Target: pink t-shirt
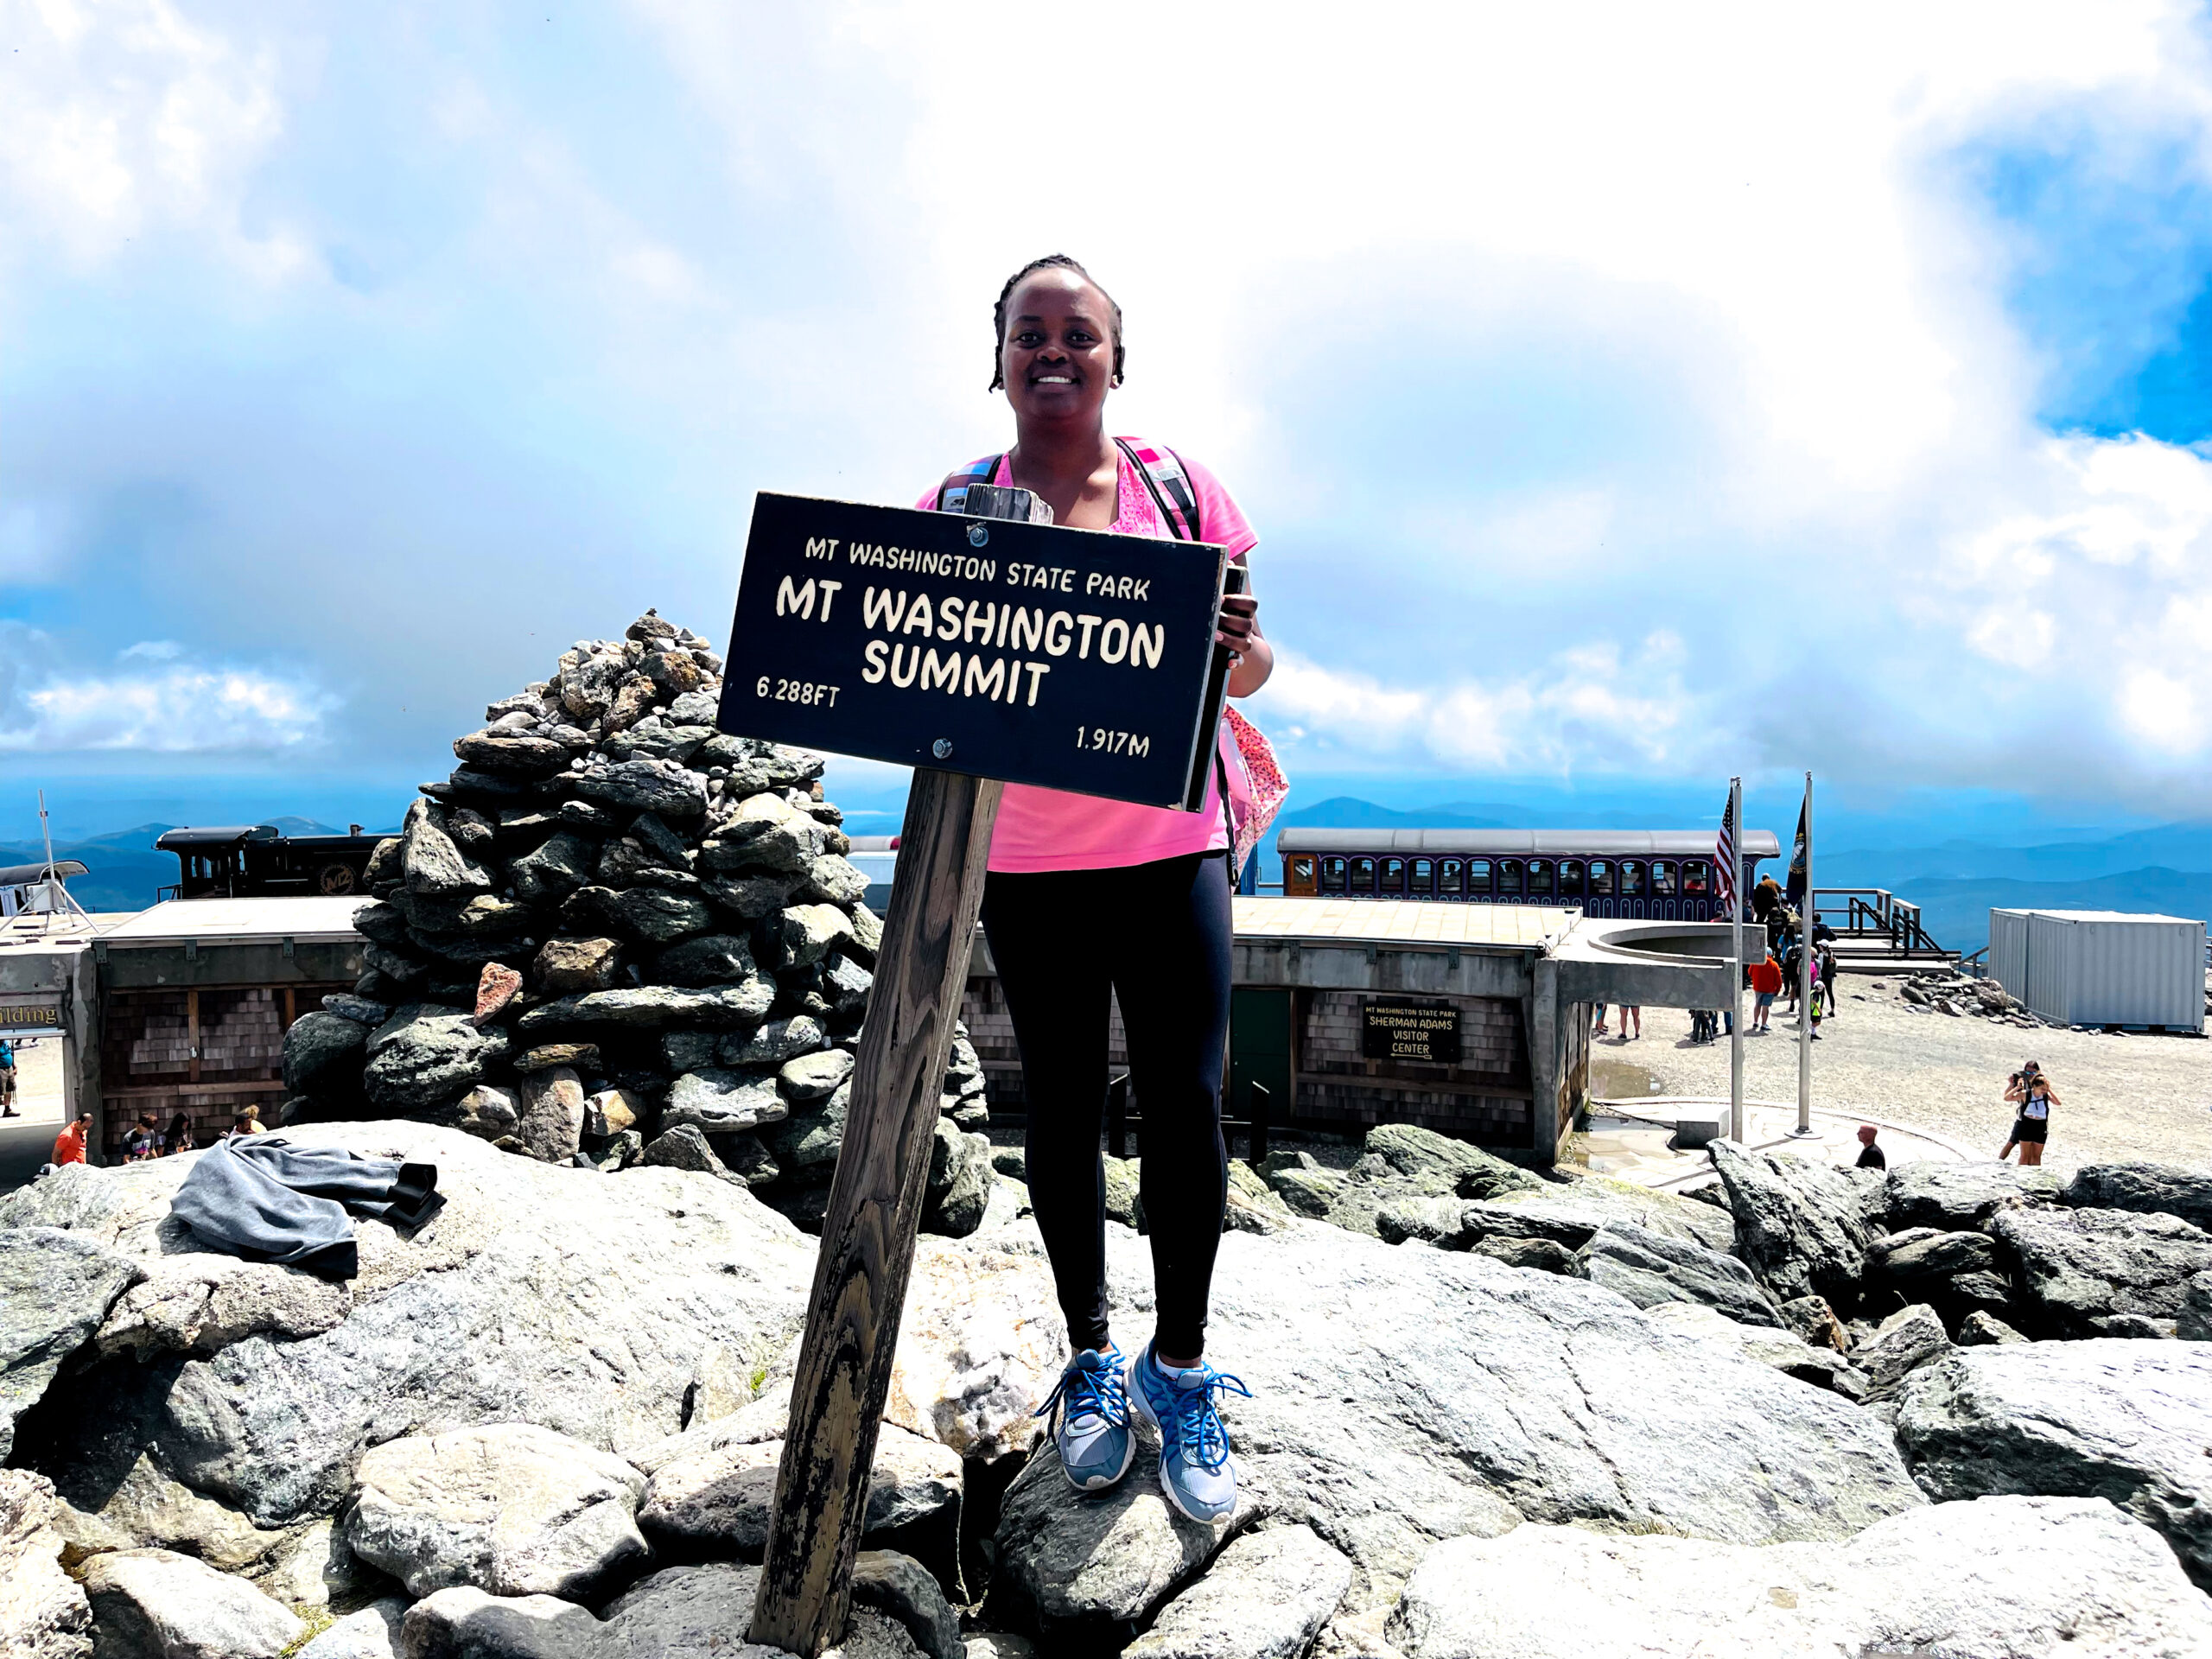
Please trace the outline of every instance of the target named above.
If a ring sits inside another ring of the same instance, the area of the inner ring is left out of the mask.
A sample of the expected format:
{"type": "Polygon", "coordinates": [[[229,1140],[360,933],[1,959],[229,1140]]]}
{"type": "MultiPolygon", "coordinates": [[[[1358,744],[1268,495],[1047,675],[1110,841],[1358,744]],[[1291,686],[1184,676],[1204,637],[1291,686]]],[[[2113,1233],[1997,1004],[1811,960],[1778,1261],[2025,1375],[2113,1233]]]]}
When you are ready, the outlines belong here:
{"type": "MultiPolygon", "coordinates": [[[[1011,873],[1122,868],[1229,847],[1228,833],[1217,775],[1210,779],[1205,805],[1194,814],[1010,783],[1005,787],[993,835],[988,868],[1011,873]]],[[[1256,536],[1233,499],[1208,469],[1179,455],[1198,499],[1205,540],[1224,546],[1233,558],[1244,557],[1257,543],[1256,536]]],[[[1115,533],[1174,539],[1147,486],[1124,454],[1120,457],[1116,518],[1109,528],[1115,533]]],[[[935,508],[938,488],[932,486],[915,505],[925,510],[935,508]]],[[[1002,456],[993,482],[1010,482],[1010,463],[1002,456]]]]}

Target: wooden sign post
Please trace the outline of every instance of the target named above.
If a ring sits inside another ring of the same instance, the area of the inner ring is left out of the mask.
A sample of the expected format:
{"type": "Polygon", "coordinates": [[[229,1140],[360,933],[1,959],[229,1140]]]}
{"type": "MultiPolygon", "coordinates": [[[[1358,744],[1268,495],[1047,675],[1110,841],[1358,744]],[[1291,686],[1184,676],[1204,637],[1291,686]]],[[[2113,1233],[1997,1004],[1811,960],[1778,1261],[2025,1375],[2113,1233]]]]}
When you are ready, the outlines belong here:
{"type": "Polygon", "coordinates": [[[850,1582],[925,1192],[944,1070],[964,984],[1001,788],[1008,780],[1193,810],[1204,801],[1228,664],[1212,641],[1228,566],[1220,547],[764,493],[757,500],[732,633],[719,722],[725,732],[916,766],[817,1265],[749,1639],[814,1658],[845,1635],[850,1582]]]}

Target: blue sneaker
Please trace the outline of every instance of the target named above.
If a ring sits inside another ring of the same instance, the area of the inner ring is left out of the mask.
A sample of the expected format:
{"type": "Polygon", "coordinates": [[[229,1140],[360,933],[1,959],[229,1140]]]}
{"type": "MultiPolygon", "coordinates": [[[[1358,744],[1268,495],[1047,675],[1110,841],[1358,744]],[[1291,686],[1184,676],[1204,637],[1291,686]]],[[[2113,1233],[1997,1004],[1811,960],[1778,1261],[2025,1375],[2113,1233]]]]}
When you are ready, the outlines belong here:
{"type": "Polygon", "coordinates": [[[1160,1484],[1170,1503],[1186,1517],[1205,1524],[1227,1516],[1235,1507],[1236,1476],[1226,1430],[1217,1413],[1217,1396],[1230,1391],[1251,1398],[1240,1379],[1217,1372],[1205,1363],[1176,1371],[1166,1370],[1156,1363],[1154,1344],[1148,1344],[1131,1366],[1132,1398],[1138,1414],[1159,1431],[1160,1440],[1160,1484]]]}
{"type": "Polygon", "coordinates": [[[1064,1370],[1059,1383],[1035,1415],[1056,1412],[1052,1433],[1065,1477],[1077,1491],[1097,1491],[1115,1486],[1125,1475],[1135,1454],[1135,1442],[1129,1423],[1123,1357],[1110,1342],[1104,1351],[1086,1350],[1077,1354],[1064,1370]]]}

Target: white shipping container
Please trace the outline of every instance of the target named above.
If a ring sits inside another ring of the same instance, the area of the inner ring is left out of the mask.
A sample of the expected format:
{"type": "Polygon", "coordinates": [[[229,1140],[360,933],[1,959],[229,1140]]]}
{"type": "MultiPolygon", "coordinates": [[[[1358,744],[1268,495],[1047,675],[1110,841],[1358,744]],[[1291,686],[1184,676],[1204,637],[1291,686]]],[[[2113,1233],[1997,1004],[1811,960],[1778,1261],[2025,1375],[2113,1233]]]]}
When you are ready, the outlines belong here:
{"type": "Polygon", "coordinates": [[[2200,920],[2112,912],[1991,910],[1989,970],[2005,989],[2044,1019],[2071,1025],[2156,1027],[2188,1031],[2201,1030],[2203,1023],[2205,925],[2200,920]]]}

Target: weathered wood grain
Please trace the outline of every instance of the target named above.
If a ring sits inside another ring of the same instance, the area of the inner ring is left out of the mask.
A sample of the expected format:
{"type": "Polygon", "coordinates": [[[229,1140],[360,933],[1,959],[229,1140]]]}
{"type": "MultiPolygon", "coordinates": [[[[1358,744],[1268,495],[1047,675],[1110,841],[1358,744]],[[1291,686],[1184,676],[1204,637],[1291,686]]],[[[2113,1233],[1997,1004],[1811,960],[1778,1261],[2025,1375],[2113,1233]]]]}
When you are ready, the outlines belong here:
{"type": "Polygon", "coordinates": [[[855,1071],[845,1130],[826,1212],[750,1638],[813,1659],[842,1637],[849,1615],[850,1580],[924,1198],[944,1065],[964,983],[1001,784],[922,768],[912,775],[894,885],[855,1071]]]}

